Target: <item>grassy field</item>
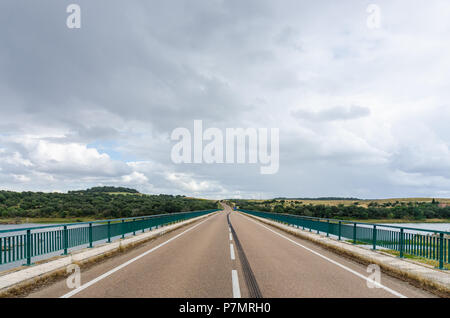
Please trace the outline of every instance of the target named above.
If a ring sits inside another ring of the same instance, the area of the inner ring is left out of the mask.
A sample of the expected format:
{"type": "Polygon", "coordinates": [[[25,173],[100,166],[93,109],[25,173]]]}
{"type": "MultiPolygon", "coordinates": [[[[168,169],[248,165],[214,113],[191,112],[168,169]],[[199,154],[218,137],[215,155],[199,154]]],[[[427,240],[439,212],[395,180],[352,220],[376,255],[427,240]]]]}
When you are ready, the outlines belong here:
{"type": "MultiPolygon", "coordinates": [[[[345,206],[357,204],[363,207],[367,207],[371,203],[378,203],[380,206],[386,203],[390,203],[392,204],[397,202],[401,203],[418,202],[423,202],[432,203],[433,198],[389,198],[387,199],[375,199],[353,200],[311,200],[285,199],[283,204],[288,205],[299,204],[300,202],[305,205],[311,204],[312,205],[320,205],[337,206],[341,204],[345,206]]],[[[435,198],[433,199],[437,201],[442,204],[446,204],[450,205],[450,198],[435,198]]],[[[267,200],[247,200],[254,202],[263,202],[267,200]]],[[[278,203],[284,200],[277,200],[278,203]]]]}
{"type": "Polygon", "coordinates": [[[105,192],[106,194],[115,195],[143,195],[139,193],[135,193],[119,192],[105,192]]]}
{"type": "MultiPolygon", "coordinates": [[[[404,253],[404,258],[413,260],[417,262],[429,265],[434,267],[435,268],[439,267],[439,261],[437,260],[433,260],[421,257],[404,253]]],[[[383,252],[399,257],[400,253],[398,251],[390,250],[383,250],[383,252]]],[[[444,269],[449,270],[450,270],[450,264],[446,263],[444,263],[444,269]]]]}

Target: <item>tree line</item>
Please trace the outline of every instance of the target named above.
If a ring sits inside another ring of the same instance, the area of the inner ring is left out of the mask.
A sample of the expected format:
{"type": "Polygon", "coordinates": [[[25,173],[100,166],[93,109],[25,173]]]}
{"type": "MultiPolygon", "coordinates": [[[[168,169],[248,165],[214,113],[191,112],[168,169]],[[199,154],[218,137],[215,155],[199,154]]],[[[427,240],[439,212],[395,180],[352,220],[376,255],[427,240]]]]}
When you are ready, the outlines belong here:
{"type": "Polygon", "coordinates": [[[240,208],[243,209],[258,211],[280,213],[287,213],[306,216],[325,218],[346,219],[346,218],[357,219],[406,219],[417,220],[437,218],[442,219],[446,219],[450,218],[450,206],[440,206],[438,201],[434,200],[431,202],[398,202],[378,204],[377,202],[372,202],[366,207],[360,206],[358,202],[348,205],[338,204],[340,205],[308,204],[304,204],[301,202],[295,202],[292,204],[285,204],[284,200],[269,200],[261,202],[246,200],[228,200],[234,203],[240,208]]]}
{"type": "Polygon", "coordinates": [[[5,218],[28,217],[53,218],[79,217],[106,218],[113,218],[132,217],[165,213],[214,209],[218,207],[218,201],[190,198],[178,195],[168,195],[164,194],[156,195],[152,195],[140,194],[137,190],[117,187],[102,187],[64,193],[22,192],[0,191],[0,217],[5,218]]]}

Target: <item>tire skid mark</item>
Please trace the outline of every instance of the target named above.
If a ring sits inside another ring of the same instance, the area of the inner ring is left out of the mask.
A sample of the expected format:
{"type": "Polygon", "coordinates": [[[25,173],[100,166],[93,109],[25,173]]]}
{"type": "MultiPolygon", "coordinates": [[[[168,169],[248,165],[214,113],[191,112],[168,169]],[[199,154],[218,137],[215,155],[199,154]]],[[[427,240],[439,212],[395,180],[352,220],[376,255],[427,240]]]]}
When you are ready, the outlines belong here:
{"type": "Polygon", "coordinates": [[[249,291],[249,298],[261,298],[263,297],[258,284],[242,247],[235,231],[231,223],[230,218],[230,213],[228,213],[227,218],[228,224],[234,239],[235,247],[237,251],[238,256],[241,261],[244,276],[247,287],[249,291]]]}

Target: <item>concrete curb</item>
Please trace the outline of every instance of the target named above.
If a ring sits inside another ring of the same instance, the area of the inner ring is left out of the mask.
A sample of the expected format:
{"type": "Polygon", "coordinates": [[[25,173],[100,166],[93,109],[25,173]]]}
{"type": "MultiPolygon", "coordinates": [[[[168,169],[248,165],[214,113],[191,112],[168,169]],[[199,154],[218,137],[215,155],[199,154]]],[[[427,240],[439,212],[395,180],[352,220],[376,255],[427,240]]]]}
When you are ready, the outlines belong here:
{"type": "Polygon", "coordinates": [[[53,277],[66,275],[66,269],[68,265],[73,264],[81,265],[93,262],[113,255],[125,249],[141,244],[165,234],[197,221],[218,213],[213,211],[212,213],[156,229],[149,232],[145,232],[138,235],[115,241],[111,243],[107,243],[91,248],[87,248],[75,251],[67,256],[61,256],[56,259],[51,259],[41,264],[11,272],[7,272],[0,277],[0,297],[7,297],[11,295],[23,293],[21,292],[14,292],[13,290],[22,290],[28,287],[45,281],[53,277]]]}
{"type": "Polygon", "coordinates": [[[416,263],[412,263],[378,251],[370,250],[342,241],[338,241],[319,234],[314,233],[287,225],[251,215],[239,211],[239,213],[298,237],[312,242],[333,251],[365,264],[377,264],[386,273],[401,279],[406,280],[417,286],[443,297],[450,297],[450,273],[436,269],[429,268],[416,263]]]}

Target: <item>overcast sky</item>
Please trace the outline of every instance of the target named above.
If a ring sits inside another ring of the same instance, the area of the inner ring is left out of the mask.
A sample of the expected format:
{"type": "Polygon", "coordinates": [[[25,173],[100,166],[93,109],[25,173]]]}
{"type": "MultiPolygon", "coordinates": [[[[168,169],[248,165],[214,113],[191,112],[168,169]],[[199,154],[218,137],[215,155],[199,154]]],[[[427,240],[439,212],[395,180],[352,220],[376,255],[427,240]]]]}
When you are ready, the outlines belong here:
{"type": "Polygon", "coordinates": [[[1,0],[0,8],[0,190],[64,191],[102,185],[128,186],[146,193],[165,193],[214,198],[246,197],[250,198],[340,196],[367,198],[396,197],[450,197],[450,2],[446,0],[424,1],[388,1],[186,0],[182,1],[114,0],[1,0]],[[263,127],[280,129],[280,164],[278,174],[261,175],[258,164],[173,164],[170,155],[174,142],[169,138],[176,127],[192,128],[195,119],[202,120],[204,127],[233,128],[263,127]],[[81,29],[68,29],[66,8],[72,2],[81,6],[81,29]],[[382,10],[380,28],[369,28],[367,8],[373,2],[382,10]]]}

